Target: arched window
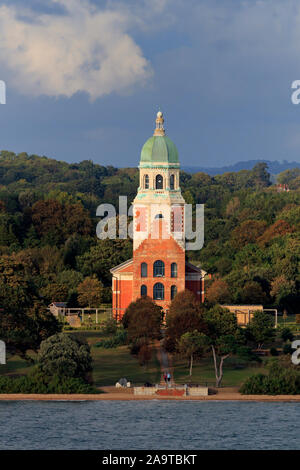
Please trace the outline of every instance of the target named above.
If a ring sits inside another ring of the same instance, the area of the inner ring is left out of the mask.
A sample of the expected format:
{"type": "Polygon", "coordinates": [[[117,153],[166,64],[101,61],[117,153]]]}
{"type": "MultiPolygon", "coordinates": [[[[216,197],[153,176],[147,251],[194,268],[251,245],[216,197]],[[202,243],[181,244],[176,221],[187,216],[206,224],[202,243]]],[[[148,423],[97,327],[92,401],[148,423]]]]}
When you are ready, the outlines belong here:
{"type": "Polygon", "coordinates": [[[165,265],[163,261],[159,260],[158,260],[154,262],[153,267],[153,276],[156,277],[163,277],[165,274],[165,265]]]}
{"type": "Polygon", "coordinates": [[[144,177],[144,187],[145,189],[149,189],[149,175],[146,174],[144,177]]]}
{"type": "Polygon", "coordinates": [[[164,216],[160,213],[161,214],[157,214],[155,217],[155,219],[162,219],[163,217],[164,216]]]}
{"type": "Polygon", "coordinates": [[[170,189],[173,190],[174,190],[175,186],[175,178],[173,173],[170,177],[170,189]]]}
{"type": "Polygon", "coordinates": [[[156,300],[164,300],[164,285],[161,283],[156,283],[153,288],[153,299],[156,300]]]}
{"type": "Polygon", "coordinates": [[[172,263],[171,266],[171,276],[172,278],[176,278],[177,276],[177,263],[172,263]]]}
{"type": "Polygon", "coordinates": [[[141,288],[141,297],[146,296],[147,296],[147,287],[146,285],[142,285],[141,288]]]}
{"type": "Polygon", "coordinates": [[[141,277],[147,277],[147,263],[143,262],[142,264],[141,262],[141,277]]]}
{"type": "Polygon", "coordinates": [[[172,301],[175,297],[177,293],[177,289],[176,285],[172,285],[171,288],[171,299],[172,301]]]}
{"type": "Polygon", "coordinates": [[[162,175],[157,175],[156,178],[156,189],[163,189],[163,179],[162,175]]]}

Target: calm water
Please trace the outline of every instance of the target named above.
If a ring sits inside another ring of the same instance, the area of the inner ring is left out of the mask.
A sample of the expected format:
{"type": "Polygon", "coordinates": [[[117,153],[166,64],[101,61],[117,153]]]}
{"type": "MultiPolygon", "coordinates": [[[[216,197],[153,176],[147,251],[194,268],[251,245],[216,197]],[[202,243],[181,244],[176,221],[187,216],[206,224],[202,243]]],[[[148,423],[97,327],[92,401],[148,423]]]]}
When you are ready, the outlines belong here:
{"type": "Polygon", "coordinates": [[[300,449],[300,440],[298,427],[300,416],[300,404],[291,403],[225,402],[172,402],[150,401],[125,402],[119,401],[89,402],[0,402],[0,449],[129,449],[164,449],[168,450],[187,449],[300,449]]]}

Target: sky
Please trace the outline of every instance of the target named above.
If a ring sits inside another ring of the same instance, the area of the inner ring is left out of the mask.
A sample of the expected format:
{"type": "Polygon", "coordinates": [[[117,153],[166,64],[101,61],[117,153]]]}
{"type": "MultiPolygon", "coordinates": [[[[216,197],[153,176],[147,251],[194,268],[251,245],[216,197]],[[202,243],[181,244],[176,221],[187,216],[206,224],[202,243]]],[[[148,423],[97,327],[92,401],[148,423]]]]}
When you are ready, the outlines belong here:
{"type": "Polygon", "coordinates": [[[177,145],[182,166],[203,166],[216,167],[254,159],[300,161],[300,105],[291,103],[292,81],[300,79],[300,2],[295,0],[41,0],[2,0],[0,6],[0,80],[5,81],[7,89],[6,105],[0,104],[0,149],[38,154],[70,162],[92,159],[96,163],[121,167],[138,165],[142,145],[153,133],[156,114],[159,108],[164,112],[166,133],[177,145]]]}

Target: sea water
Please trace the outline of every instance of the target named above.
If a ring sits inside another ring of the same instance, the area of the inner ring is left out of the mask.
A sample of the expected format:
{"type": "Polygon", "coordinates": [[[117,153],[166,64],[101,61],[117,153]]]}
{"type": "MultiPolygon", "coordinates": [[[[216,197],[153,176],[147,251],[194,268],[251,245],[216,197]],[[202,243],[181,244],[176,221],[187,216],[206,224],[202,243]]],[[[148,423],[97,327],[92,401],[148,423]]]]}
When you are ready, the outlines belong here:
{"type": "Polygon", "coordinates": [[[155,401],[66,401],[62,402],[28,401],[12,401],[0,402],[0,449],[102,449],[106,450],[121,449],[177,450],[186,449],[194,450],[211,449],[300,449],[300,439],[298,429],[300,414],[300,403],[227,402],[179,401],[155,401]]]}

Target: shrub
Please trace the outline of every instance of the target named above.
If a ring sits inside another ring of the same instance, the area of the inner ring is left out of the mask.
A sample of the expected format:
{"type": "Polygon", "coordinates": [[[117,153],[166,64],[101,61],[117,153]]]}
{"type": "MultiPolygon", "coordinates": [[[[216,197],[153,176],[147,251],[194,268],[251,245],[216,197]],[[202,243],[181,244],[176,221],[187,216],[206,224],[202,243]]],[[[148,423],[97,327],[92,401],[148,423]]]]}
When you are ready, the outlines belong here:
{"type": "Polygon", "coordinates": [[[277,361],[272,363],[268,375],[259,374],[249,377],[239,390],[243,394],[262,394],[279,395],[286,394],[288,395],[300,393],[300,372],[292,367],[285,367],[277,361]]]}
{"type": "Polygon", "coordinates": [[[283,354],[287,355],[292,354],[293,350],[290,343],[286,343],[285,345],[284,343],[283,350],[283,354]]]}
{"type": "Polygon", "coordinates": [[[270,352],[271,356],[278,356],[279,353],[278,352],[276,348],[275,347],[271,347],[273,348],[270,348],[270,352]]]}
{"type": "Polygon", "coordinates": [[[114,335],[117,331],[117,321],[113,318],[109,318],[103,323],[102,328],[104,333],[110,335],[108,334],[114,335]]]}
{"type": "Polygon", "coordinates": [[[300,324],[300,314],[297,314],[295,315],[296,319],[296,323],[299,324],[300,324]]]}
{"type": "Polygon", "coordinates": [[[37,366],[33,371],[26,376],[16,377],[0,377],[0,393],[15,393],[38,394],[47,394],[52,393],[56,394],[60,393],[67,394],[73,393],[88,394],[103,393],[90,385],[86,383],[80,378],[64,377],[60,377],[57,375],[50,377],[45,376],[37,366]]]}
{"type": "Polygon", "coordinates": [[[58,375],[61,377],[81,378],[86,379],[87,375],[92,369],[92,360],[89,345],[84,341],[73,335],[68,335],[61,333],[52,336],[46,340],[42,342],[38,356],[38,362],[40,369],[45,376],[53,376],[58,375]]]}
{"type": "Polygon", "coordinates": [[[114,336],[110,338],[102,340],[101,342],[95,344],[96,347],[99,347],[108,349],[117,347],[125,344],[127,339],[127,331],[124,330],[123,327],[120,327],[114,336]]]}
{"type": "Polygon", "coordinates": [[[241,386],[240,391],[240,393],[245,394],[262,394],[266,393],[267,387],[267,376],[263,374],[257,374],[248,378],[245,383],[241,386]]]}
{"type": "Polygon", "coordinates": [[[287,341],[293,341],[294,337],[293,333],[292,332],[289,328],[285,327],[284,327],[281,332],[281,338],[284,342],[287,341]]]}

